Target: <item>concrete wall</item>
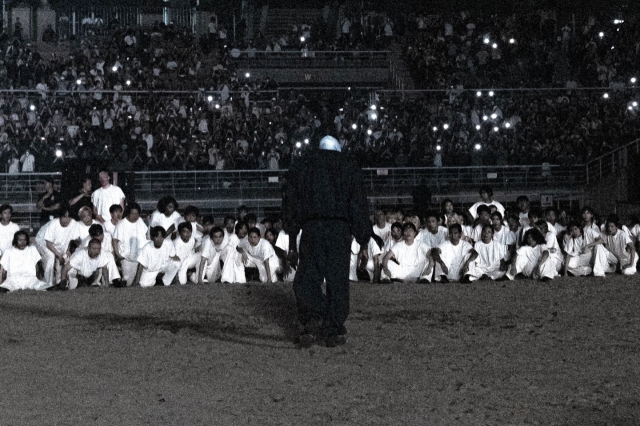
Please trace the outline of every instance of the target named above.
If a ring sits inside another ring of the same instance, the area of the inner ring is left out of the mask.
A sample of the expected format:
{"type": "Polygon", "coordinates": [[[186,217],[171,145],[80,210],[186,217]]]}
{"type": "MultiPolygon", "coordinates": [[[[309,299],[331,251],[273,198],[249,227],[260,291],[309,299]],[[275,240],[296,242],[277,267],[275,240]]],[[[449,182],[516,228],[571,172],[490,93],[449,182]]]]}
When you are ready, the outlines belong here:
{"type": "Polygon", "coordinates": [[[42,41],[42,36],[44,31],[49,24],[56,32],[56,12],[49,8],[40,8],[36,11],[37,33],[37,41],[42,41]]]}
{"type": "Polygon", "coordinates": [[[11,8],[11,15],[10,13],[11,20],[9,24],[11,33],[12,35],[15,28],[15,23],[19,20],[22,26],[22,40],[32,40],[32,29],[33,25],[32,16],[32,12],[31,7],[19,6],[11,8]]]}

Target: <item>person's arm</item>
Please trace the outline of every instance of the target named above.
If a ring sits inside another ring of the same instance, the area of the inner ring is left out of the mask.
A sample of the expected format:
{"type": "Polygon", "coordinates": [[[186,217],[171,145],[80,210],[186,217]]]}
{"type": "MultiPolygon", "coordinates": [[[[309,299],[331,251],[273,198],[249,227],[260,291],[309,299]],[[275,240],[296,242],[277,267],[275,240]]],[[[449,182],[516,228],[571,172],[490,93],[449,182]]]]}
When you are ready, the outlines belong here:
{"type": "Polygon", "coordinates": [[[380,282],[381,274],[381,257],[381,255],[374,256],[374,265],[373,278],[373,282],[380,282]]]}
{"type": "Polygon", "coordinates": [[[478,253],[475,249],[471,249],[469,253],[470,253],[470,255],[466,262],[462,265],[462,273],[463,275],[467,273],[469,269],[469,264],[473,261],[478,257],[478,253]]]}
{"type": "Polygon", "coordinates": [[[263,263],[265,267],[267,276],[267,281],[268,283],[272,283],[270,267],[269,263],[269,259],[265,259],[263,263]]]}
{"type": "Polygon", "coordinates": [[[441,251],[438,247],[434,247],[431,251],[431,258],[441,266],[442,271],[446,276],[449,272],[447,267],[443,261],[440,256],[441,251]]]}
{"type": "Polygon", "coordinates": [[[201,257],[201,259],[199,267],[197,270],[199,271],[199,275],[198,277],[197,284],[202,285],[204,284],[204,274],[205,272],[208,259],[204,257],[201,257]]]}
{"type": "Polygon", "coordinates": [[[100,286],[107,287],[109,286],[110,282],[110,280],[108,268],[109,267],[106,266],[102,267],[102,276],[100,286]]]}
{"type": "Polygon", "coordinates": [[[61,274],[61,282],[64,281],[68,281],[68,274],[72,267],[70,262],[68,262],[64,264],[61,274]]]}
{"type": "Polygon", "coordinates": [[[544,251],[540,257],[534,269],[534,273],[538,274],[539,275],[540,273],[540,269],[542,264],[548,259],[549,255],[549,250],[544,250],[544,251]]]}
{"type": "Polygon", "coordinates": [[[621,265],[621,270],[622,270],[626,269],[635,265],[636,255],[636,251],[633,242],[628,242],[627,247],[629,251],[630,256],[630,260],[628,264],[626,265],[621,265]]]}
{"type": "Polygon", "coordinates": [[[119,250],[119,240],[115,238],[112,238],[112,245],[113,255],[116,261],[120,261],[124,259],[124,257],[120,255],[119,250]]]}
{"type": "Polygon", "coordinates": [[[0,285],[2,285],[4,281],[4,275],[6,271],[5,270],[2,266],[1,264],[0,267],[0,285]]]}
{"type": "Polygon", "coordinates": [[[390,277],[391,274],[388,268],[388,262],[391,260],[397,261],[395,258],[394,254],[391,250],[383,257],[381,267],[385,274],[390,277]]]}
{"type": "Polygon", "coordinates": [[[138,263],[138,264],[135,277],[132,283],[132,287],[139,286],[139,283],[144,267],[142,264],[138,263]]]}
{"type": "Polygon", "coordinates": [[[46,246],[54,255],[61,263],[64,263],[64,255],[59,252],[56,248],[54,243],[50,241],[46,241],[46,246]]]}

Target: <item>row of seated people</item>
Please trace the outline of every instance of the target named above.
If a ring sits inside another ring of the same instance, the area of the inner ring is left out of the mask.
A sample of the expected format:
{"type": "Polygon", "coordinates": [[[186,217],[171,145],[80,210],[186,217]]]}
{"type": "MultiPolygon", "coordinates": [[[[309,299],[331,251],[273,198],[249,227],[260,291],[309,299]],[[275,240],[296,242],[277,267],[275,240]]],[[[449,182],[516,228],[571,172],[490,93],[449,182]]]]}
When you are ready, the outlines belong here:
{"type": "Polygon", "coordinates": [[[561,275],[604,277],[606,273],[620,272],[625,275],[635,274],[638,259],[636,255],[640,232],[638,221],[629,228],[615,215],[608,216],[601,226],[597,226],[594,210],[587,206],[582,208],[580,221],[565,212],[560,216],[554,207],[546,209],[544,213],[529,209],[529,200],[525,195],[517,198],[518,211],[509,212],[497,201],[493,200],[491,188],[482,188],[480,192],[482,199],[463,214],[453,211],[453,203],[449,200],[443,201],[443,213],[427,212],[422,221],[418,215],[403,216],[402,212],[394,211],[388,216],[384,210],[377,210],[372,237],[364,254],[356,242],[352,242],[352,252],[350,278],[354,280],[361,278],[378,282],[401,281],[435,282],[471,282],[481,279],[503,280],[523,276],[547,281],[561,275]]]}
{"type": "MultiPolygon", "coordinates": [[[[147,223],[140,217],[141,209],[136,203],[130,203],[123,215],[122,205],[116,204],[110,208],[112,227],[95,221],[89,206],[81,208],[79,221],[72,219],[68,208],[63,206],[58,217],[46,223],[35,236],[35,247],[31,244],[29,235],[11,222],[11,205],[1,206],[0,238],[3,254],[0,260],[2,287],[6,291],[24,289],[61,290],[90,285],[143,286],[214,282],[244,283],[254,278],[262,282],[290,281],[295,277],[296,259],[287,256],[290,237],[300,239],[301,235],[289,236],[282,229],[282,221],[275,219],[265,219],[258,223],[256,217],[243,208],[238,217],[228,216],[220,227],[211,216],[198,221],[198,209],[192,206],[186,208],[183,216],[177,212],[178,202],[171,197],[162,197],[147,223]]],[[[354,241],[352,249],[350,280],[362,278],[379,282],[400,281],[436,282],[511,279],[524,276],[547,281],[561,275],[604,277],[606,273],[619,272],[629,276],[636,273],[636,245],[640,231],[640,223],[628,229],[615,215],[609,215],[601,227],[596,224],[593,210],[588,207],[582,209],[582,224],[569,217],[565,227],[556,220],[558,216],[554,209],[548,209],[544,215],[528,208],[528,198],[518,198],[519,214],[506,212],[500,203],[492,199],[490,190],[481,190],[482,200],[472,206],[468,213],[473,219],[468,224],[463,215],[456,213],[450,201],[444,202],[444,213],[428,212],[422,217],[397,210],[389,214],[377,209],[366,254],[354,241]]]]}

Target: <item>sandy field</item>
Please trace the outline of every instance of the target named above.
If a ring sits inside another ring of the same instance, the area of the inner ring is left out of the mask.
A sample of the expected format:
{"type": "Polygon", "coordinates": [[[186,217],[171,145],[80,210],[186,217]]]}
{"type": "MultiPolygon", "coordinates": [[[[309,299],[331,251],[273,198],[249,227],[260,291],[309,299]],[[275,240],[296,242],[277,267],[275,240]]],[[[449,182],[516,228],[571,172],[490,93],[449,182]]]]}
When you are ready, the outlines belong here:
{"type": "Polygon", "coordinates": [[[611,276],[604,279],[561,278],[547,284],[525,280],[504,283],[448,284],[353,284],[348,343],[342,347],[301,349],[292,343],[296,333],[294,297],[288,283],[111,289],[86,288],[68,292],[19,292],[0,295],[0,390],[0,425],[532,425],[640,425],[640,278],[611,276]]]}

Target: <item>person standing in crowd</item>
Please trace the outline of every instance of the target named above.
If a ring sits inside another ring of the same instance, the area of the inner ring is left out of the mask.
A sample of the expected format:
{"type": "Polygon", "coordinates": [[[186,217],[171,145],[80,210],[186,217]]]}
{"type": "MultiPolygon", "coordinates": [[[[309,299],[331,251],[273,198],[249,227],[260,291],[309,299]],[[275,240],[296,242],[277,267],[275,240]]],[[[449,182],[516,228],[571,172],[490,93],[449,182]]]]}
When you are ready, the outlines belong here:
{"type": "MultiPolygon", "coordinates": [[[[297,161],[292,164],[287,175],[287,184],[282,207],[285,230],[290,235],[296,235],[301,227],[302,231],[300,246],[299,266],[293,283],[298,309],[298,318],[303,328],[300,337],[300,346],[309,348],[324,335],[327,347],[334,347],[346,343],[346,329],[344,324],[349,314],[349,271],[351,236],[355,236],[365,256],[371,232],[366,198],[360,170],[342,154],[339,142],[333,136],[326,136],[320,141],[319,148],[308,151],[297,161]],[[322,282],[326,280],[326,297],[322,290],[322,282]]],[[[298,254],[294,238],[290,238],[289,253],[294,257],[298,254]]]]}
{"type": "Polygon", "coordinates": [[[0,254],[4,253],[8,249],[12,247],[15,233],[19,231],[20,227],[15,223],[11,221],[11,219],[13,212],[13,207],[8,204],[4,204],[0,206],[0,254]]]}
{"type": "Polygon", "coordinates": [[[92,179],[88,176],[84,178],[83,183],[77,194],[73,198],[69,199],[68,203],[72,211],[73,218],[78,220],[78,213],[82,207],[90,207],[93,211],[92,196],[92,179]]]}
{"type": "Polygon", "coordinates": [[[91,199],[94,206],[94,213],[96,220],[102,223],[110,219],[110,214],[109,209],[114,204],[119,204],[124,210],[125,204],[125,196],[122,190],[117,186],[111,184],[109,174],[106,170],[101,170],[98,176],[101,187],[93,192],[91,199]]]}
{"type": "Polygon", "coordinates": [[[59,212],[61,197],[59,192],[54,190],[54,180],[50,177],[46,177],[44,180],[45,193],[41,194],[35,206],[41,210],[40,219],[40,224],[42,225],[53,219],[59,212]]]}

